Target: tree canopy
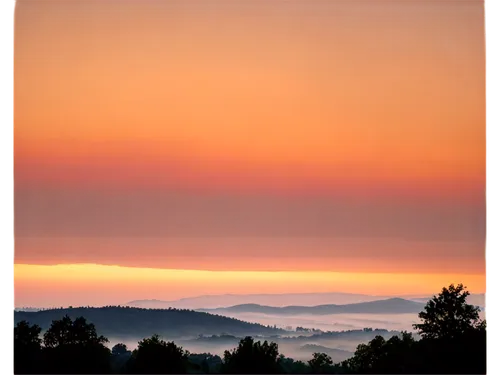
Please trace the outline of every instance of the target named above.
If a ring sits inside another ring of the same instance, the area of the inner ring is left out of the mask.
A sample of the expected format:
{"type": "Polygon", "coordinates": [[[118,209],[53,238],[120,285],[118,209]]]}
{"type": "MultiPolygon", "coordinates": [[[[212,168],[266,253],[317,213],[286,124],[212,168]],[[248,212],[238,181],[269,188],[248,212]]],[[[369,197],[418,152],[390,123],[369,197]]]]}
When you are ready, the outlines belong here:
{"type": "Polygon", "coordinates": [[[262,344],[261,341],[254,342],[253,337],[246,337],[240,341],[238,347],[230,351],[226,350],[224,353],[224,363],[222,367],[222,372],[227,373],[238,373],[242,374],[255,373],[277,373],[281,372],[278,362],[279,353],[277,344],[273,342],[269,343],[265,340],[262,344]]]}
{"type": "Polygon", "coordinates": [[[189,352],[185,351],[182,347],[177,346],[174,342],[166,342],[157,335],[153,335],[152,337],[144,339],[138,343],[138,347],[133,352],[128,365],[130,372],[134,373],[155,374],[169,374],[174,373],[178,374],[187,372],[189,352]]]}
{"type": "Polygon", "coordinates": [[[418,330],[420,334],[423,338],[452,338],[458,335],[461,335],[467,331],[475,329],[481,329],[485,324],[479,317],[480,308],[467,303],[467,298],[470,294],[462,284],[455,285],[451,284],[448,288],[444,287],[439,295],[433,297],[426,305],[423,311],[418,314],[419,318],[424,321],[419,324],[414,324],[414,328],[418,330]]]}
{"type": "Polygon", "coordinates": [[[65,345],[100,345],[108,342],[108,339],[103,336],[98,336],[94,324],[88,323],[84,317],[77,318],[73,321],[67,314],[62,319],[53,321],[51,326],[44,335],[44,344],[46,348],[53,348],[65,345]]]}
{"type": "Polygon", "coordinates": [[[86,319],[82,317],[72,320],[68,315],[61,319],[53,321],[50,327],[44,335],[43,339],[44,347],[43,354],[47,372],[52,373],[105,373],[109,372],[110,358],[111,352],[105,345],[108,341],[108,339],[97,334],[95,327],[92,323],[87,323],[86,319]]]}
{"type": "Polygon", "coordinates": [[[308,362],[312,372],[318,374],[324,373],[328,373],[331,371],[331,367],[333,364],[331,357],[324,353],[313,353],[313,358],[310,360],[308,362]]]}
{"type": "Polygon", "coordinates": [[[42,341],[40,337],[41,329],[38,325],[31,325],[26,321],[20,321],[14,329],[14,369],[15,373],[33,373],[40,367],[41,353],[41,345],[42,341]]]}

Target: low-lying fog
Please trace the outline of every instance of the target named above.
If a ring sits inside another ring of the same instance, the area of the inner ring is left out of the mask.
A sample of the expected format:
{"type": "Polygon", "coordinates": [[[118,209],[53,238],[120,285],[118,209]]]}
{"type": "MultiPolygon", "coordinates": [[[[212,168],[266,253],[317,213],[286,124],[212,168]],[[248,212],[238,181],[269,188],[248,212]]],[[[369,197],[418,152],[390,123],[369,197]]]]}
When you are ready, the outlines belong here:
{"type": "MultiPolygon", "coordinates": [[[[339,362],[352,356],[355,350],[357,345],[361,343],[359,340],[340,339],[326,340],[289,340],[277,338],[267,338],[269,340],[278,343],[279,353],[297,360],[307,361],[311,359],[314,352],[324,352],[331,356],[334,362],[339,362]]],[[[239,337],[232,339],[226,339],[219,342],[211,342],[203,340],[191,339],[184,340],[180,339],[172,340],[185,349],[192,353],[210,353],[223,357],[224,351],[233,349],[238,345],[239,337]]],[[[120,342],[126,344],[130,351],[136,348],[138,340],[130,339],[126,340],[113,338],[110,337],[109,348],[120,342]]],[[[265,340],[266,338],[259,338],[256,340],[265,340]]],[[[168,337],[163,339],[168,341],[168,337]]],[[[370,341],[366,339],[364,342],[370,341]]]]}
{"type": "MultiPolygon", "coordinates": [[[[330,355],[334,361],[339,362],[350,357],[360,343],[367,342],[374,337],[375,333],[361,338],[357,334],[346,338],[312,337],[313,333],[295,331],[296,327],[301,327],[326,331],[358,330],[363,328],[384,329],[391,331],[412,330],[411,325],[418,320],[416,314],[392,314],[388,315],[372,314],[354,314],[314,315],[276,316],[257,313],[225,313],[224,315],[246,321],[279,327],[292,331],[280,338],[274,337],[267,339],[278,343],[280,353],[292,358],[305,361],[311,359],[314,352],[324,352],[330,355]],[[298,336],[302,336],[299,340],[298,336]]],[[[229,350],[237,346],[239,338],[229,336],[217,338],[174,338],[162,337],[167,341],[172,340],[192,353],[209,353],[223,356],[224,350],[229,350]]],[[[125,343],[131,349],[135,349],[140,338],[121,339],[115,338],[110,338],[110,347],[119,342],[125,343]]],[[[262,341],[267,338],[255,338],[262,341]]]]}
{"type": "MultiPolygon", "coordinates": [[[[408,331],[413,332],[412,324],[419,322],[417,314],[350,314],[275,316],[258,313],[238,313],[230,312],[223,315],[247,321],[284,328],[291,331],[279,337],[255,337],[256,340],[268,340],[278,343],[280,353],[292,358],[305,361],[311,359],[314,352],[324,352],[330,355],[334,362],[339,362],[350,357],[360,343],[366,343],[379,333],[387,339],[397,333],[393,331],[408,331]],[[346,334],[341,337],[326,335],[313,335],[315,332],[297,332],[296,327],[325,331],[350,331],[361,330],[365,328],[382,329],[389,331],[346,334]]],[[[189,337],[177,338],[161,337],[167,341],[173,341],[192,353],[209,353],[223,356],[224,351],[236,347],[240,338],[231,336],[221,332],[221,337],[189,337]]],[[[136,349],[138,341],[143,337],[122,339],[110,337],[109,347],[119,342],[125,343],[130,350],[136,349]]],[[[481,312],[481,318],[485,318],[485,313],[481,312]]]]}
{"type": "MultiPolygon", "coordinates": [[[[306,314],[294,315],[275,315],[260,313],[255,313],[225,311],[217,314],[249,322],[275,326],[289,330],[295,330],[296,326],[311,329],[319,329],[323,331],[332,331],[353,330],[366,328],[413,332],[413,324],[420,322],[418,314],[412,313],[384,314],[362,314],[358,313],[321,315],[306,314]]],[[[485,311],[479,313],[481,319],[485,319],[485,311]]]]}
{"type": "Polygon", "coordinates": [[[299,327],[319,329],[325,331],[333,331],[350,330],[366,328],[376,328],[399,331],[403,330],[412,331],[412,324],[418,323],[418,316],[412,313],[410,314],[342,314],[320,315],[271,315],[259,313],[249,313],[225,312],[219,315],[221,315],[246,321],[266,325],[276,326],[280,328],[299,327]]]}

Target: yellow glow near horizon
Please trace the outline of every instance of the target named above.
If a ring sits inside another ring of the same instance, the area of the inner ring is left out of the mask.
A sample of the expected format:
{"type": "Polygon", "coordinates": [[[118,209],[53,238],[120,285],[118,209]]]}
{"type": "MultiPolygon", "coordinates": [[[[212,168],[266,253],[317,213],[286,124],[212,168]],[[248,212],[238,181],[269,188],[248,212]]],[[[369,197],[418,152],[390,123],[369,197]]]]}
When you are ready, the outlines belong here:
{"type": "Polygon", "coordinates": [[[438,293],[442,287],[454,283],[464,283],[471,292],[482,293],[485,289],[485,275],[363,273],[291,271],[293,272],[215,271],[141,268],[91,264],[37,265],[15,264],[16,305],[23,305],[29,301],[47,301],[48,305],[83,304],[97,305],[102,304],[124,303],[133,299],[148,299],[152,298],[168,300],[209,294],[298,293],[344,292],[382,295],[438,293]],[[57,296],[51,296],[51,288],[57,288],[57,296]]]}

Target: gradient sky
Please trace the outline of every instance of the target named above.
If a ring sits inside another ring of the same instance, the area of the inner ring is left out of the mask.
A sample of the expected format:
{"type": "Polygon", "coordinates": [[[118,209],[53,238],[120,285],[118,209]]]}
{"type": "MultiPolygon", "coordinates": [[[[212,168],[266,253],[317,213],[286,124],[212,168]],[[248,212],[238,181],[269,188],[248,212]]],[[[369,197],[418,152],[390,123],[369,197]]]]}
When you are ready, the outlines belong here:
{"type": "Polygon", "coordinates": [[[17,0],[15,20],[15,273],[16,305],[106,304],[144,298],[171,299],[202,294],[348,291],[375,294],[435,293],[448,282],[464,282],[474,292],[485,291],[485,87],[484,10],[482,1],[261,1],[17,0]]]}

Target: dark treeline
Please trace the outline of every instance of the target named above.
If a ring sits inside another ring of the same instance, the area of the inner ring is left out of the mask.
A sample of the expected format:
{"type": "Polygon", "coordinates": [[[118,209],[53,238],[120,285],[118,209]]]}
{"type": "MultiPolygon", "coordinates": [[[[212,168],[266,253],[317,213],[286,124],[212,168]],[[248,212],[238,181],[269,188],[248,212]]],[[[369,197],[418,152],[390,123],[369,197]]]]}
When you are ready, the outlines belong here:
{"type": "Polygon", "coordinates": [[[421,373],[455,373],[486,374],[486,323],[479,318],[479,309],[465,302],[469,294],[461,284],[457,286],[451,285],[429,301],[419,316],[421,323],[413,325],[421,338],[417,341],[411,333],[403,332],[388,339],[378,335],[366,344],[360,344],[351,358],[335,365],[326,353],[315,353],[307,363],[287,358],[279,353],[278,345],[274,342],[256,341],[250,336],[240,340],[238,347],[225,351],[223,358],[208,353],[192,354],[172,342],[168,342],[155,335],[139,341],[136,350],[130,351],[125,344],[117,344],[110,350],[106,345],[108,338],[97,334],[95,326],[83,317],[73,319],[68,316],[55,320],[41,338],[41,327],[23,320],[14,327],[14,370],[15,374],[28,373],[85,373],[89,374],[122,373],[148,373],[152,374],[185,373],[291,373],[295,374],[318,373],[330,374],[421,373]]]}
{"type": "Polygon", "coordinates": [[[59,320],[66,315],[73,319],[83,316],[94,324],[99,333],[108,337],[120,337],[124,338],[135,337],[149,337],[156,334],[166,337],[177,338],[191,336],[199,334],[209,335],[213,334],[226,333],[236,334],[243,337],[248,336],[283,334],[285,330],[244,321],[233,318],[185,309],[170,308],[166,309],[149,309],[121,306],[106,306],[102,307],[74,307],[43,310],[35,312],[29,311],[16,311],[14,314],[15,324],[24,320],[41,327],[43,331],[48,330],[53,320],[59,320]]]}

